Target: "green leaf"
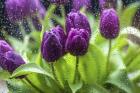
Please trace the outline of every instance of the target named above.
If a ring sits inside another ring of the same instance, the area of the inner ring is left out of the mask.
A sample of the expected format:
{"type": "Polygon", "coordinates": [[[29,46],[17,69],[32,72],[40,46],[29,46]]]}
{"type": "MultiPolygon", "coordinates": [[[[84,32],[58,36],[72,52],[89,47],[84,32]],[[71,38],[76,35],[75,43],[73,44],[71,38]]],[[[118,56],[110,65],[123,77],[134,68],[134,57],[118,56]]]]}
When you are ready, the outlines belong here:
{"type": "Polygon", "coordinates": [[[73,83],[75,72],[75,67],[76,61],[76,57],[73,56],[69,54],[68,54],[64,56],[64,58],[66,62],[67,66],[67,71],[66,69],[67,73],[66,71],[67,77],[68,82],[73,83]]]}
{"type": "Polygon", "coordinates": [[[0,70],[0,80],[7,80],[10,76],[9,72],[8,72],[4,70],[0,70]]]}
{"type": "Polygon", "coordinates": [[[134,87],[135,89],[135,93],[139,93],[140,89],[140,86],[137,84],[135,84],[134,87]]]}
{"type": "Polygon", "coordinates": [[[111,71],[109,72],[112,72],[119,69],[125,69],[126,68],[124,63],[123,60],[122,56],[119,54],[121,53],[116,50],[115,50],[111,52],[110,63],[110,65],[109,66],[111,71]]]}
{"type": "Polygon", "coordinates": [[[41,52],[39,50],[39,52],[36,56],[35,63],[40,66],[41,66],[42,62],[43,63],[42,59],[43,60],[41,56],[41,52]]]}
{"type": "Polygon", "coordinates": [[[45,90],[47,87],[47,92],[52,93],[61,93],[62,89],[60,85],[53,79],[52,75],[43,69],[39,66],[34,63],[30,63],[23,65],[18,68],[13,72],[12,77],[16,77],[18,76],[25,75],[29,74],[28,77],[31,81],[35,83],[35,85],[39,87],[41,89],[45,91],[45,90]],[[44,87],[45,89],[43,89],[44,87]]]}
{"type": "Polygon", "coordinates": [[[90,24],[92,32],[92,34],[95,34],[96,33],[99,26],[99,24],[98,20],[95,20],[95,18],[92,13],[86,13],[86,15],[90,24]]]}
{"type": "Polygon", "coordinates": [[[138,82],[140,81],[140,70],[137,70],[133,72],[128,74],[130,80],[137,83],[138,82]]]}
{"type": "MultiPolygon", "coordinates": [[[[92,36],[90,42],[91,44],[95,44],[99,46],[102,46],[103,44],[103,47],[106,42],[108,40],[101,36],[101,35],[99,31],[99,29],[97,29],[92,36]]],[[[99,27],[98,26],[98,28],[99,28],[99,27]]]]}
{"type": "Polygon", "coordinates": [[[72,91],[72,93],[76,93],[83,85],[83,82],[81,81],[78,82],[74,84],[73,83],[69,83],[69,85],[72,91]]]}
{"type": "Polygon", "coordinates": [[[11,77],[14,78],[12,77],[17,77],[23,75],[31,74],[32,73],[36,73],[45,75],[52,78],[53,77],[39,66],[33,63],[30,63],[22,65],[14,71],[11,77]]]}
{"type": "Polygon", "coordinates": [[[9,37],[8,39],[10,42],[13,48],[20,53],[21,51],[22,53],[23,47],[24,49],[23,42],[22,41],[15,39],[17,38],[9,37]]]}
{"type": "Polygon", "coordinates": [[[79,61],[80,59],[79,66],[79,71],[83,80],[90,84],[90,83],[93,84],[95,82],[103,83],[106,75],[106,59],[104,55],[100,49],[94,45],[90,45],[89,48],[88,53],[85,55],[81,57],[80,57],[79,61]]]}
{"type": "Polygon", "coordinates": [[[77,91],[76,93],[109,93],[105,88],[97,84],[94,84],[90,85],[84,84],[82,88],[77,91]]]}
{"type": "Polygon", "coordinates": [[[43,91],[46,91],[47,88],[47,92],[50,93],[54,93],[52,89],[46,84],[48,84],[45,79],[47,77],[41,74],[33,73],[31,74],[30,74],[27,76],[30,81],[34,83],[34,85],[35,85],[40,89],[43,91]]]}
{"type": "Polygon", "coordinates": [[[133,91],[133,87],[128,77],[125,69],[119,69],[110,74],[109,79],[108,77],[107,83],[109,83],[116,86],[121,89],[128,93],[135,93],[133,91]]]}
{"type": "Polygon", "coordinates": [[[120,51],[119,51],[123,58],[124,62],[126,66],[130,66],[128,65],[131,64],[133,60],[137,57],[140,52],[139,46],[138,46],[140,43],[140,34],[139,30],[133,27],[127,27],[123,29],[122,29],[120,34],[120,38],[117,39],[117,42],[115,46],[120,46],[118,47],[120,51]]]}
{"type": "Polygon", "coordinates": [[[140,51],[139,47],[133,44],[129,44],[128,47],[127,51],[125,51],[125,53],[124,58],[123,58],[126,66],[128,67],[135,59],[135,57],[136,59],[138,55],[139,56],[140,51]]]}
{"type": "Polygon", "coordinates": [[[34,31],[30,33],[30,36],[33,40],[30,41],[29,46],[30,47],[32,48],[30,49],[39,48],[40,46],[40,42],[41,44],[40,39],[40,37],[39,39],[41,32],[37,31],[34,31]]]}
{"type": "Polygon", "coordinates": [[[73,93],[71,88],[70,87],[69,83],[67,82],[69,81],[65,81],[64,88],[65,89],[64,93],[73,93]]]}
{"type": "Polygon", "coordinates": [[[121,27],[123,27],[130,26],[132,22],[132,20],[137,10],[140,5],[140,2],[135,2],[137,3],[134,3],[128,6],[121,14],[120,19],[121,27]]]}
{"type": "Polygon", "coordinates": [[[48,87],[50,87],[53,92],[54,93],[62,93],[66,90],[64,89],[63,89],[61,85],[56,81],[55,80],[48,77],[46,79],[45,77],[45,82],[46,82],[48,87]]]}
{"type": "Polygon", "coordinates": [[[68,74],[69,76],[68,69],[67,71],[68,66],[66,62],[62,57],[61,59],[60,59],[54,64],[56,75],[58,78],[58,79],[63,86],[64,86],[66,80],[68,80],[68,74]]]}
{"type": "Polygon", "coordinates": [[[61,85],[57,83],[59,82],[57,82],[53,79],[49,77],[45,77],[47,76],[41,74],[33,73],[34,74],[29,74],[28,77],[29,80],[35,84],[33,85],[35,85],[39,88],[46,93],[61,93],[63,91],[61,86],[59,86],[61,85]]]}
{"type": "Polygon", "coordinates": [[[22,54],[22,56],[23,56],[28,53],[30,52],[30,50],[28,46],[29,44],[29,38],[31,38],[27,35],[25,36],[23,41],[12,37],[10,36],[9,35],[8,39],[10,42],[13,48],[20,54],[22,54]]]}
{"type": "Polygon", "coordinates": [[[134,55],[133,59],[132,59],[127,68],[127,71],[132,72],[140,70],[140,51],[138,51],[138,54],[136,51],[136,55],[134,55]]]}
{"type": "Polygon", "coordinates": [[[33,87],[25,83],[25,81],[13,79],[7,81],[7,86],[10,92],[13,93],[39,93],[34,89],[33,88],[33,87]]]}

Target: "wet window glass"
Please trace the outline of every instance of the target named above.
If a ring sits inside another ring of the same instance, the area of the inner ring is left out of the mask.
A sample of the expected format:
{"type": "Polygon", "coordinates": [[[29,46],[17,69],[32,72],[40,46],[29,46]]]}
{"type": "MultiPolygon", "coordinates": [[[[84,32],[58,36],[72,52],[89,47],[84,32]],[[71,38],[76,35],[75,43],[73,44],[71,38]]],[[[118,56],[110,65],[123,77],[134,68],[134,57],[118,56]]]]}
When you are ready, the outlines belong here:
{"type": "Polygon", "coordinates": [[[0,93],[140,93],[140,0],[1,0],[0,3],[0,93]]]}

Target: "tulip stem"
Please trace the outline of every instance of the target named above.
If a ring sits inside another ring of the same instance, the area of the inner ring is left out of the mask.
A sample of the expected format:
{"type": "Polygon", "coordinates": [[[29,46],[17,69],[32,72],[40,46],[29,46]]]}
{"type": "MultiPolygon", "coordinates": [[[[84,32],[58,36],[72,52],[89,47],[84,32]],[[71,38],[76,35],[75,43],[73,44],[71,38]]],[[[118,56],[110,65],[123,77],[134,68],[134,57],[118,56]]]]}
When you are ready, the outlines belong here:
{"type": "Polygon", "coordinates": [[[34,88],[40,93],[45,93],[35,85],[26,77],[25,76],[25,80],[34,88]]]}
{"type": "Polygon", "coordinates": [[[52,73],[56,81],[58,81],[55,71],[54,64],[55,63],[51,63],[51,65],[52,73]]]}
{"type": "Polygon", "coordinates": [[[110,38],[109,42],[109,46],[107,59],[107,69],[106,67],[107,71],[107,75],[109,75],[109,72],[110,68],[109,70],[110,61],[111,49],[112,44],[112,40],[110,38]]]}
{"type": "Polygon", "coordinates": [[[65,22],[66,24],[65,15],[65,9],[64,5],[61,5],[61,12],[64,22],[63,27],[64,25],[64,30],[66,33],[65,22]]]}
{"type": "Polygon", "coordinates": [[[74,82],[72,83],[76,83],[76,81],[79,77],[78,69],[79,63],[79,58],[80,57],[76,56],[76,62],[75,69],[74,82]]]}
{"type": "Polygon", "coordinates": [[[26,34],[24,30],[22,22],[20,22],[18,23],[19,29],[20,30],[23,37],[24,38],[26,34]]]}

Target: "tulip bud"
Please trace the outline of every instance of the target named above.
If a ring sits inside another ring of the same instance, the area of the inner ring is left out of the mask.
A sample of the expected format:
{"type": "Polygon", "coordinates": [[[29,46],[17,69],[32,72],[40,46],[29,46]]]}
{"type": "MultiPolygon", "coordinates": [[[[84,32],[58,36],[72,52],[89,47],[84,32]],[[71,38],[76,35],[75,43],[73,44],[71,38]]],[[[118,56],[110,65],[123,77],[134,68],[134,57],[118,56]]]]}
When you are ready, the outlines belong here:
{"type": "Polygon", "coordinates": [[[30,16],[34,15],[38,10],[40,5],[40,1],[38,0],[6,0],[5,4],[6,10],[7,15],[10,21],[18,21],[30,16]]]}
{"type": "Polygon", "coordinates": [[[66,20],[66,28],[67,34],[70,32],[71,28],[75,28],[84,29],[88,31],[90,35],[91,33],[90,25],[87,18],[87,17],[82,14],[79,12],[70,12],[68,15],[68,16],[66,20]]]}
{"type": "Polygon", "coordinates": [[[2,40],[0,40],[0,54],[3,54],[9,51],[13,51],[13,49],[6,41],[2,40]]]}
{"type": "Polygon", "coordinates": [[[9,51],[4,54],[0,54],[0,65],[3,69],[9,71],[7,72],[13,73],[14,70],[23,64],[25,64],[25,62],[20,55],[19,55],[12,51],[9,51]]]}
{"type": "Polygon", "coordinates": [[[91,0],[73,0],[73,9],[78,10],[80,10],[81,7],[91,8],[91,0]]]}
{"type": "Polygon", "coordinates": [[[65,48],[66,36],[63,29],[61,28],[63,27],[58,26],[54,28],[53,27],[52,32],[58,36],[60,40],[60,42],[63,48],[62,55],[65,54],[65,48]]]}
{"type": "Polygon", "coordinates": [[[72,28],[68,35],[68,38],[67,38],[65,47],[66,51],[70,52],[72,55],[77,56],[83,55],[87,52],[89,41],[89,35],[88,31],[87,31],[84,29],[76,29],[72,28]]]}
{"type": "Polygon", "coordinates": [[[41,52],[44,59],[49,62],[53,62],[57,60],[64,54],[64,50],[65,40],[66,39],[63,29],[60,27],[58,26],[56,27],[50,30],[52,31],[48,32],[45,32],[43,38],[41,46],[41,52]]]}
{"type": "Polygon", "coordinates": [[[100,31],[101,35],[107,39],[113,39],[117,37],[119,33],[120,28],[119,23],[119,19],[115,10],[113,8],[111,9],[107,9],[103,10],[102,15],[101,13],[100,26],[100,31]]]}

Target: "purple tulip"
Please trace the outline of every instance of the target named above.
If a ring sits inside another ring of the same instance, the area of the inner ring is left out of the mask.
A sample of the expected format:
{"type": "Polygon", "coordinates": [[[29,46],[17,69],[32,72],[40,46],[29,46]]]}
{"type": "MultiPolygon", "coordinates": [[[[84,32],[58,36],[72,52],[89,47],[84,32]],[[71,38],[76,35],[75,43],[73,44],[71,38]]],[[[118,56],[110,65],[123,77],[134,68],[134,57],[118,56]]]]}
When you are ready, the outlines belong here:
{"type": "Polygon", "coordinates": [[[119,33],[120,28],[119,23],[119,19],[115,10],[113,8],[111,9],[107,9],[103,10],[102,15],[101,13],[100,26],[100,31],[101,35],[107,39],[112,39],[117,37],[119,33]]]}
{"type": "Polygon", "coordinates": [[[66,38],[67,38],[65,34],[63,29],[61,28],[63,27],[58,26],[54,28],[51,30],[51,31],[58,36],[59,36],[60,40],[60,42],[63,48],[62,53],[62,55],[65,54],[65,46],[66,38]]]}
{"type": "Polygon", "coordinates": [[[23,19],[24,18],[34,15],[38,10],[40,5],[40,1],[38,0],[6,0],[5,4],[6,10],[7,15],[10,21],[18,21],[23,19]]]}
{"type": "Polygon", "coordinates": [[[64,4],[68,2],[70,0],[50,0],[51,4],[52,3],[60,5],[58,4],[64,4]]]}
{"type": "Polygon", "coordinates": [[[49,62],[53,62],[57,60],[63,55],[64,55],[65,51],[64,49],[66,37],[63,30],[60,26],[58,26],[56,27],[50,30],[52,31],[48,32],[45,32],[43,38],[41,46],[41,52],[44,59],[49,62]]]}
{"type": "Polygon", "coordinates": [[[7,72],[13,73],[14,70],[20,66],[24,64],[25,64],[25,62],[20,55],[17,54],[13,51],[9,51],[4,54],[0,54],[0,65],[3,69],[9,71],[7,72]]]}
{"type": "Polygon", "coordinates": [[[88,34],[91,34],[91,30],[90,25],[86,16],[85,16],[79,12],[73,12],[75,11],[69,13],[67,18],[66,21],[66,27],[67,35],[70,31],[72,27],[73,28],[84,29],[90,33],[88,34]]]}
{"type": "Polygon", "coordinates": [[[13,51],[13,49],[6,41],[2,40],[0,40],[0,54],[3,54],[9,51],[13,51]]]}
{"type": "Polygon", "coordinates": [[[73,9],[78,10],[80,10],[81,7],[91,8],[91,0],[73,0],[73,9]]]}
{"type": "Polygon", "coordinates": [[[75,56],[79,56],[83,55],[87,52],[89,41],[90,36],[89,35],[88,31],[87,31],[84,29],[75,29],[73,27],[69,33],[68,38],[67,38],[65,47],[66,51],[71,53],[71,54],[75,56]]]}

